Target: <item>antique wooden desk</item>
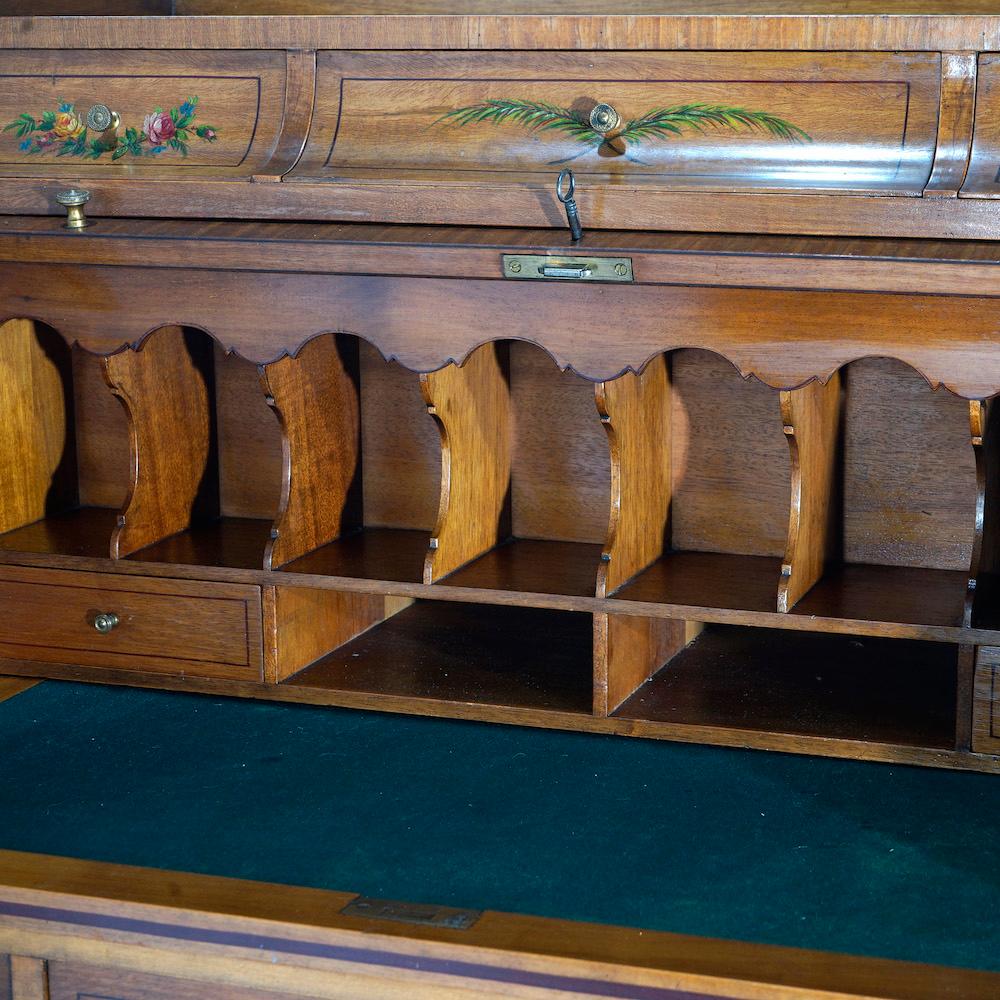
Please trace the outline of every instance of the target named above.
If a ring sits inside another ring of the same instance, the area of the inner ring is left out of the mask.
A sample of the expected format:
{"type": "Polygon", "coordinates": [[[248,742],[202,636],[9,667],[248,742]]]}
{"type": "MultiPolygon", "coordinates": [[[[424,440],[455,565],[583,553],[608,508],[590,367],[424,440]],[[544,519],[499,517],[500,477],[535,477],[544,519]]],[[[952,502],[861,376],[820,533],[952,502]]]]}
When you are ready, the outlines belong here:
{"type": "MultiPolygon", "coordinates": [[[[988,772],[1000,770],[1000,413],[990,401],[1000,389],[1000,20],[987,3],[800,4],[755,2],[571,4],[449,2],[336,4],[175,0],[172,17],[28,17],[14,0],[0,24],[0,665],[5,676],[83,681],[988,772]],[[583,236],[573,239],[563,204],[571,170],[583,236]]],[[[45,952],[16,960],[14,998],[42,996],[45,952]]],[[[679,981],[635,952],[651,996],[678,996],[679,981]]],[[[686,995],[777,995],[736,976],[686,995]]],[[[884,975],[879,995],[914,995],[924,978],[884,975]]],[[[10,892],[43,891],[28,861],[10,892]]],[[[948,989],[998,994],[987,974],[948,989]]]]}

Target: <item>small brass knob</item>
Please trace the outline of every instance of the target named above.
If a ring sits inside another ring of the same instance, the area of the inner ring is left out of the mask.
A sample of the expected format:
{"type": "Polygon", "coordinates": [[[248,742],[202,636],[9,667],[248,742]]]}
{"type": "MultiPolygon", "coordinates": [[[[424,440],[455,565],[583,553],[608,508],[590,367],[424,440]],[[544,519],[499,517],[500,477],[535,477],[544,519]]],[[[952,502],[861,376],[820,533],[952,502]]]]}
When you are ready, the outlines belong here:
{"type": "Polygon", "coordinates": [[[83,206],[90,200],[90,193],[82,189],[72,189],[59,192],[56,196],[56,202],[67,209],[67,218],[63,228],[75,230],[85,228],[90,224],[85,215],[83,206]]]}
{"type": "Polygon", "coordinates": [[[87,129],[99,135],[94,141],[102,149],[113,149],[118,143],[118,131],[121,121],[119,114],[103,104],[95,104],[88,112],[86,118],[87,129]]]}
{"type": "Polygon", "coordinates": [[[604,103],[599,103],[592,110],[589,117],[589,122],[594,131],[603,134],[609,133],[619,125],[621,119],[618,113],[611,105],[604,103]]]}
{"type": "Polygon", "coordinates": [[[120,623],[119,617],[113,612],[97,613],[94,618],[94,626],[97,632],[104,635],[108,634],[114,630],[120,623]]]}

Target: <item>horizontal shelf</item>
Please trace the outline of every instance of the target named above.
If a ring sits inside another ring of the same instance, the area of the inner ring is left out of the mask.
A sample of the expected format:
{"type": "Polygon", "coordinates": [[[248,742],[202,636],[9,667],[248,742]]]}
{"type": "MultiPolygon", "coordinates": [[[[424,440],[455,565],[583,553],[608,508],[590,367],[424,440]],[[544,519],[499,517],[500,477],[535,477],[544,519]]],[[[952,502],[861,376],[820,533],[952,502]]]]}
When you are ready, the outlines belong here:
{"type": "Polygon", "coordinates": [[[261,569],[271,530],[271,520],[223,517],[188,529],[131,554],[129,560],[135,562],[166,563],[240,569],[261,569]]]}
{"type": "Polygon", "coordinates": [[[448,586],[526,593],[584,597],[594,597],[602,550],[601,544],[525,539],[510,539],[440,581],[448,586]]]}
{"type": "Polygon", "coordinates": [[[957,647],[936,643],[718,626],[708,628],[615,711],[614,718],[686,726],[710,727],[953,750],[955,735],[957,647]]]}
{"type": "Polygon", "coordinates": [[[420,583],[423,578],[423,566],[429,548],[430,536],[428,532],[419,530],[386,528],[366,528],[346,535],[280,567],[281,572],[407,583],[420,583]]]}
{"type": "Polygon", "coordinates": [[[780,576],[781,560],[767,557],[701,552],[672,552],[659,559],[612,595],[618,600],[769,613],[776,612],[778,583],[780,576]]]}
{"type": "Polygon", "coordinates": [[[834,567],[791,609],[791,614],[836,619],[938,627],[958,627],[962,625],[964,605],[969,576],[967,572],[948,570],[863,564],[834,567]]]}
{"type": "Polygon", "coordinates": [[[592,624],[589,615],[516,607],[419,601],[408,606],[300,672],[284,683],[298,688],[371,694],[374,707],[380,698],[389,697],[590,714],[592,706],[592,624]]]}
{"type": "Polygon", "coordinates": [[[117,523],[118,509],[94,507],[81,507],[66,513],[51,515],[25,526],[0,535],[0,549],[18,552],[99,558],[109,558],[111,538],[117,523]]]}

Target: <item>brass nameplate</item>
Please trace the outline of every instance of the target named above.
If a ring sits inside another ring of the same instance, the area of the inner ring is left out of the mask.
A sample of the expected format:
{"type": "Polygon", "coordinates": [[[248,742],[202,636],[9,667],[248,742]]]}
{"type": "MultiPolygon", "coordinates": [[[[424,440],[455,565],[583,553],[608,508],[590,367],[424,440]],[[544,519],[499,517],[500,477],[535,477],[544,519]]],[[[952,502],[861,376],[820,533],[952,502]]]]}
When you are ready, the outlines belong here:
{"type": "Polygon", "coordinates": [[[504,277],[514,279],[586,281],[629,283],[634,281],[631,257],[592,257],[548,254],[538,255],[505,254],[501,257],[504,277]]]}
{"type": "Polygon", "coordinates": [[[364,897],[356,897],[339,912],[345,916],[359,917],[462,930],[466,930],[472,927],[482,915],[482,911],[402,902],[364,897]]]}

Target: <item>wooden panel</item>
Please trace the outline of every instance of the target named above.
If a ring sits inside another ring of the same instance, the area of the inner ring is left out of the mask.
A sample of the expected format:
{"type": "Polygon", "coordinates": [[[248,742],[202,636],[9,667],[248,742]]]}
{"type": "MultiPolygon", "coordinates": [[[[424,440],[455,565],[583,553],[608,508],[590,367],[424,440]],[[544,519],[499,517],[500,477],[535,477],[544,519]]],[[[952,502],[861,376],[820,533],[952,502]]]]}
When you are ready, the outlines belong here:
{"type": "Polygon", "coordinates": [[[7,611],[0,621],[0,654],[5,657],[88,664],[154,672],[189,673],[205,676],[250,679],[261,677],[260,603],[259,588],[248,586],[118,577],[64,571],[9,567],[0,573],[0,597],[7,611]],[[100,634],[93,624],[98,613],[115,613],[120,623],[108,634],[100,634]]]}
{"type": "Polygon", "coordinates": [[[49,510],[73,505],[76,494],[76,477],[72,393],[68,352],[60,338],[49,331],[38,330],[29,320],[13,320],[0,326],[0,407],[4,428],[0,443],[0,533],[37,521],[49,510]]]}
{"type": "Polygon", "coordinates": [[[974,128],[971,155],[966,179],[961,191],[961,196],[980,198],[999,198],[1000,194],[1000,121],[997,110],[1000,105],[1000,53],[980,53],[979,58],[974,128]]]}
{"type": "Polygon", "coordinates": [[[188,335],[178,326],[158,330],[136,350],[127,350],[105,359],[105,373],[109,386],[125,407],[132,435],[131,487],[128,502],[112,541],[112,556],[120,559],[187,528],[195,518],[195,506],[204,504],[207,513],[217,512],[217,478],[212,464],[213,428],[211,344],[188,335]]]}
{"type": "Polygon", "coordinates": [[[974,683],[973,708],[972,750],[976,752],[990,754],[1000,754],[1000,647],[979,647],[977,651],[974,683]]]}
{"type": "Polygon", "coordinates": [[[284,454],[280,508],[265,559],[265,568],[279,567],[340,536],[360,524],[360,435],[358,391],[356,381],[357,361],[354,341],[341,343],[330,335],[310,341],[296,358],[285,358],[264,368],[261,378],[269,399],[282,425],[284,454]]]}
{"type": "Polygon", "coordinates": [[[220,497],[220,512],[224,517],[274,519],[280,498],[282,473],[282,438],[280,426],[267,403],[256,366],[214,345],[214,361],[220,497]]]}
{"type": "Polygon", "coordinates": [[[582,180],[630,177],[664,186],[775,189],[860,190],[918,194],[930,175],[938,119],[939,57],[916,54],[840,54],[834,59],[802,53],[769,53],[766,58],[735,53],[678,53],[606,54],[598,58],[563,53],[529,54],[364,53],[326,52],[318,56],[317,115],[306,153],[291,177],[383,178],[391,174],[452,181],[469,171],[489,171],[498,177],[556,174],[560,165],[571,162],[582,180]],[[619,123],[603,136],[589,125],[589,116],[598,103],[613,104],[619,123]],[[878,107],[878,113],[845,120],[844,107],[878,107]]]}
{"type": "MultiPolygon", "coordinates": [[[[290,588],[265,588],[264,593],[265,635],[265,680],[278,684],[388,616],[387,603],[400,600],[379,595],[290,588]]],[[[393,602],[393,611],[399,609],[393,602]]]]}
{"type": "Polygon", "coordinates": [[[10,992],[13,1000],[49,1000],[47,961],[42,959],[21,955],[11,955],[10,960],[10,992]]]}
{"type": "Polygon", "coordinates": [[[511,388],[515,426],[515,443],[512,467],[512,524],[515,537],[587,542],[603,544],[607,534],[610,505],[610,454],[606,435],[594,406],[593,386],[569,372],[557,372],[548,356],[526,344],[510,343],[511,388]]]}
{"type": "MultiPolygon", "coordinates": [[[[226,983],[200,981],[149,974],[126,968],[111,968],[64,962],[51,962],[49,966],[49,991],[45,1000],[295,1000],[303,995],[250,989],[226,983]]],[[[178,972],[183,971],[182,963],[178,962],[178,972]]]]}
{"type": "Polygon", "coordinates": [[[0,1000],[12,1000],[10,973],[10,958],[6,955],[0,955],[0,1000]]]}
{"type": "MultiPolygon", "coordinates": [[[[671,432],[670,381],[665,356],[654,357],[641,374],[628,373],[615,380],[600,383],[594,388],[597,408],[607,432],[611,456],[611,494],[609,530],[597,576],[597,597],[606,597],[662,555],[667,534],[671,497],[671,432]]],[[[594,622],[595,715],[608,716],[677,651],[685,646],[685,622],[596,614],[594,622]]]]}
{"type": "Polygon", "coordinates": [[[780,393],[781,414],[790,451],[792,474],[788,537],[777,598],[778,612],[788,612],[821,576],[829,556],[835,554],[838,542],[839,498],[838,472],[840,463],[841,386],[839,372],[827,384],[813,383],[800,389],[780,393]]]}
{"type": "Polygon", "coordinates": [[[844,463],[844,557],[846,561],[969,571],[974,535],[977,493],[974,452],[969,439],[968,404],[945,391],[933,392],[919,375],[895,361],[870,359],[851,364],[846,371],[844,463]]]}
{"type": "Polygon", "coordinates": [[[671,354],[673,462],[672,542],[674,549],[782,557],[786,541],[790,491],[790,464],[787,446],[783,438],[778,394],[752,380],[741,380],[724,360],[701,352],[682,350],[671,354]]]}
{"type": "Polygon", "coordinates": [[[120,508],[125,505],[130,478],[130,450],[128,421],[121,405],[110,390],[104,377],[102,360],[80,349],[73,349],[73,387],[75,412],[77,456],[79,469],[79,498],[82,506],[120,508]]]}
{"type": "Polygon", "coordinates": [[[940,197],[955,197],[964,183],[970,158],[976,95],[977,73],[977,56],[971,52],[942,53],[941,66],[941,108],[933,170],[925,191],[925,196],[940,197]]]}
{"type": "Polygon", "coordinates": [[[512,420],[510,388],[506,371],[495,345],[487,344],[475,351],[462,366],[450,365],[420,379],[427,408],[439,427],[442,447],[441,497],[437,524],[433,532],[424,568],[423,582],[430,584],[492,548],[510,532],[509,496],[511,473],[512,420]]]}
{"type": "Polygon", "coordinates": [[[370,344],[360,340],[362,454],[364,518],[366,526],[419,529],[429,533],[435,525],[440,499],[441,451],[440,436],[423,400],[418,377],[398,364],[386,362],[370,344]]]}
{"type": "MultiPolygon", "coordinates": [[[[718,287],[702,284],[641,283],[609,293],[607,285],[468,279],[457,296],[454,279],[287,273],[271,275],[202,268],[170,271],[130,266],[88,266],[84,274],[72,265],[13,262],[0,267],[0,302],[17,303],[25,287],[32,288],[32,314],[57,329],[71,330],[83,347],[104,353],[135,342],[138,330],[154,329],[163,322],[162,296],[184,295],[185,322],[206,330],[247,358],[264,364],[299,349],[313,334],[334,328],[354,330],[413,371],[433,371],[490,340],[513,338],[535,343],[588,379],[608,379],[630,368],[638,370],[655,354],[682,346],[703,348],[724,355],[738,370],[776,388],[794,388],[816,377],[824,379],[846,363],[864,357],[895,357],[909,364],[933,385],[941,383],[965,398],[986,398],[1000,391],[1000,342],[995,338],[996,308],[990,297],[718,287]],[[99,307],[118,296],[130,308],[114,311],[99,307]],[[614,336],[609,336],[609,295],[613,295],[614,336]],[[65,286],[82,289],[75,297],[61,294],[65,286]]],[[[434,523],[438,461],[434,463],[435,491],[427,531],[434,523]]],[[[782,515],[776,545],[781,554],[786,526],[782,515]]],[[[788,459],[778,426],[778,450],[788,459]]]]}
{"type": "Polygon", "coordinates": [[[73,178],[90,175],[177,177],[244,176],[263,162],[276,139],[284,102],[285,58],[281,52],[104,51],[90,52],[66,49],[1,52],[0,101],[0,176],[31,175],[73,178]],[[86,128],[88,110],[101,103],[121,116],[116,140],[86,128]],[[107,139],[107,148],[93,145],[99,139],[107,139]]]}

